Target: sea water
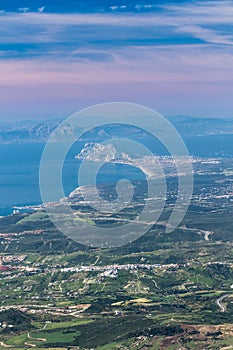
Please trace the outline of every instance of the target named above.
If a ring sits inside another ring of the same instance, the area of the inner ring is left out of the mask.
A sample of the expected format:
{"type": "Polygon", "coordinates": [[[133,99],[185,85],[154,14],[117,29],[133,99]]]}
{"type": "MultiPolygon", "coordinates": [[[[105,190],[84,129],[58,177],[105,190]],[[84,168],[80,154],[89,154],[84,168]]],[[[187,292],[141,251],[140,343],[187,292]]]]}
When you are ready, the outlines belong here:
{"type": "MultiPolygon", "coordinates": [[[[41,200],[39,184],[39,173],[40,161],[45,145],[37,143],[23,144],[0,144],[0,216],[12,213],[14,206],[35,205],[41,204],[41,200]]],[[[233,135],[211,135],[207,136],[185,138],[185,142],[191,155],[202,157],[233,157],[233,135]]],[[[64,191],[66,196],[78,186],[78,169],[81,161],[74,158],[84,146],[84,142],[77,142],[68,153],[63,168],[63,181],[64,191]]],[[[117,164],[109,164],[100,171],[97,181],[103,183],[112,182],[116,182],[121,179],[127,179],[131,180],[144,179],[145,175],[138,169],[132,166],[117,164]]],[[[149,139],[144,141],[145,146],[150,146],[157,155],[167,155],[168,153],[164,147],[157,142],[153,143],[149,139]]]]}

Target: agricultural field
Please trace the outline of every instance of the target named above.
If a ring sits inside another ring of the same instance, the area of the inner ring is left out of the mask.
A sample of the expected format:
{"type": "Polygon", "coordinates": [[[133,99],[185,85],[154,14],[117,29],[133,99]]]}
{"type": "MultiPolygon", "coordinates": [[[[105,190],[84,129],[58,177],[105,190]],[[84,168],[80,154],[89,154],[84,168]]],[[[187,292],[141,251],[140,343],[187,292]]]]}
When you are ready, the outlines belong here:
{"type": "MultiPolygon", "coordinates": [[[[77,349],[130,349],[135,350],[162,349],[217,349],[228,350],[233,348],[233,288],[232,197],[223,193],[232,189],[231,175],[226,176],[218,172],[214,176],[212,167],[207,165],[206,174],[195,178],[194,195],[189,209],[181,225],[171,233],[166,233],[165,224],[169,217],[174,203],[174,180],[170,179],[170,196],[159,221],[146,234],[135,241],[121,247],[109,248],[90,248],[73,241],[62,234],[54,227],[43,209],[33,213],[19,213],[0,219],[0,268],[0,349],[10,348],[18,350],[27,348],[60,350],[77,349]]],[[[135,199],[135,204],[117,216],[119,220],[134,217],[144,189],[144,183],[137,183],[138,195],[135,199]]],[[[90,207],[81,205],[76,198],[72,204],[82,218],[89,216],[93,223],[100,219],[96,213],[90,212],[90,207]]],[[[111,192],[113,185],[102,185],[101,191],[111,192]]],[[[109,225],[107,218],[101,225],[109,225]]]]}

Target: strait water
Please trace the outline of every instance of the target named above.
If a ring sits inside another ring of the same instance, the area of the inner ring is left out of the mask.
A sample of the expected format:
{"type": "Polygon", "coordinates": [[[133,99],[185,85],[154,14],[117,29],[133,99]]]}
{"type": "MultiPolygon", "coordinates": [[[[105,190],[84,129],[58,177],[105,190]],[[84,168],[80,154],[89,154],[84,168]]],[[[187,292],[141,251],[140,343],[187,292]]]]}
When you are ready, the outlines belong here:
{"type": "MultiPolygon", "coordinates": [[[[39,184],[39,168],[41,156],[44,148],[44,144],[0,144],[0,216],[12,213],[12,207],[16,205],[35,205],[41,203],[39,184]]],[[[206,157],[233,157],[233,135],[210,135],[212,136],[185,138],[185,141],[190,153],[195,156],[206,157]]],[[[115,182],[123,178],[131,180],[141,179],[145,178],[143,173],[138,169],[131,166],[115,164],[111,164],[104,167],[98,176],[97,182],[115,182]]],[[[63,169],[63,184],[66,195],[78,186],[77,174],[80,163],[75,157],[84,146],[84,142],[79,142],[70,150],[65,161],[63,169]]],[[[163,155],[168,154],[163,146],[157,142],[154,143],[147,139],[147,145],[159,155],[163,155]]]]}

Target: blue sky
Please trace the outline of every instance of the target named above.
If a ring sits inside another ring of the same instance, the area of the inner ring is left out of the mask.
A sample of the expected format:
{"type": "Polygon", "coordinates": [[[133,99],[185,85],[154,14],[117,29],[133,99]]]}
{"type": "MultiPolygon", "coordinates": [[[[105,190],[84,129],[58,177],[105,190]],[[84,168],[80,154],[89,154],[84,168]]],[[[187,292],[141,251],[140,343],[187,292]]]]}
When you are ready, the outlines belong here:
{"type": "Polygon", "coordinates": [[[165,115],[178,115],[233,117],[233,0],[207,1],[134,1],[113,0],[91,1],[63,0],[55,1],[11,0],[7,2],[0,0],[0,120],[39,119],[65,117],[84,107],[98,103],[114,101],[125,101],[139,103],[154,108],[165,115]]]}

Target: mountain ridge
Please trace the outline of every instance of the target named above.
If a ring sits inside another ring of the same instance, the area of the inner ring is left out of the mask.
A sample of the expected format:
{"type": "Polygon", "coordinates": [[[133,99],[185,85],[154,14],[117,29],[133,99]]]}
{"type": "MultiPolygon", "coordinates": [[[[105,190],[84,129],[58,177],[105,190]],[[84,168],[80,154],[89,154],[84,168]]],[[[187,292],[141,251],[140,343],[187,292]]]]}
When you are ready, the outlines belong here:
{"type": "MultiPolygon", "coordinates": [[[[45,121],[31,121],[29,120],[17,122],[0,122],[0,144],[7,143],[41,143],[46,142],[59,125],[64,121],[61,119],[53,119],[45,121]]],[[[198,118],[186,116],[170,116],[166,118],[178,131],[181,135],[185,137],[200,136],[220,134],[233,134],[233,119],[223,118],[198,118]]],[[[91,135],[97,140],[101,140],[119,132],[128,133],[124,125],[124,128],[118,125],[113,127],[105,126],[107,127],[98,128],[98,132],[91,135]]],[[[69,135],[70,134],[69,123],[61,130],[69,135]]]]}

